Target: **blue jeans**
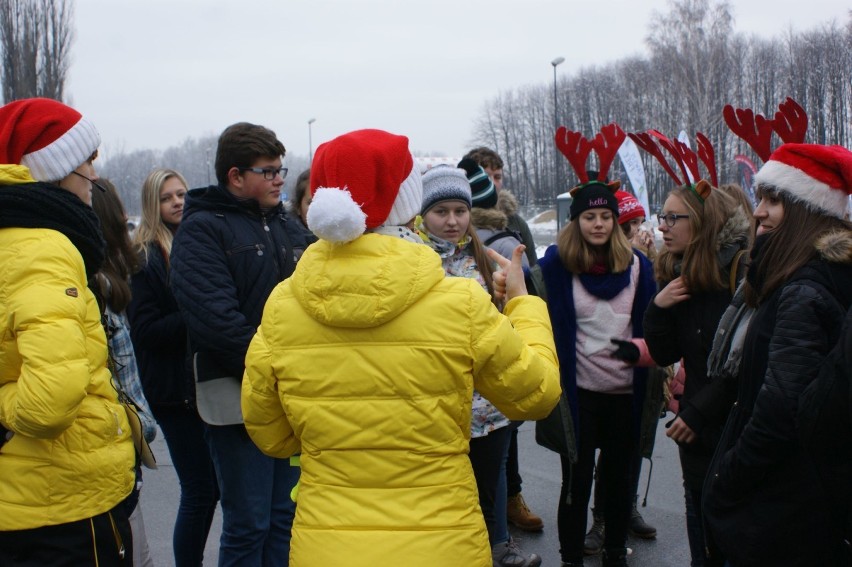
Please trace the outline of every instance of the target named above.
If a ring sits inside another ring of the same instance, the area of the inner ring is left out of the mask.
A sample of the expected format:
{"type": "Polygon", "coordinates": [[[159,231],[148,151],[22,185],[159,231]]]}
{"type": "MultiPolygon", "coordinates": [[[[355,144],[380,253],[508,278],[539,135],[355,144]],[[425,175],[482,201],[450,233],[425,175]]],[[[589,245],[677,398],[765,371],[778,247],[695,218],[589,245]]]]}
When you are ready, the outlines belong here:
{"type": "Polygon", "coordinates": [[[720,552],[709,542],[705,535],[702,512],[702,491],[689,489],[685,485],[684,489],[685,497],[687,533],[691,556],[691,567],[721,567],[727,563],[721,556],[720,552]],[[707,552],[708,544],[713,552],[711,557],[708,557],[707,552]]]}
{"type": "Polygon", "coordinates": [[[180,485],[180,501],[173,534],[173,550],[176,567],[196,567],[202,564],[207,539],[219,497],[217,481],[206,438],[206,427],[193,407],[154,407],[152,411],[163,433],[180,485]]]}
{"type": "Polygon", "coordinates": [[[509,538],[507,519],[507,496],[506,463],[510,440],[511,427],[504,427],[491,432],[486,436],[471,439],[469,456],[479,492],[479,501],[486,525],[491,546],[507,542],[509,538]]]}
{"type": "Polygon", "coordinates": [[[220,541],[219,567],[246,566],[287,566],[289,562],[291,531],[296,506],[289,496],[299,477],[299,468],[290,466],[289,459],[277,459],[266,456],[252,443],[243,424],[224,426],[208,426],[208,440],[219,484],[223,514],[223,523],[220,541]]]}

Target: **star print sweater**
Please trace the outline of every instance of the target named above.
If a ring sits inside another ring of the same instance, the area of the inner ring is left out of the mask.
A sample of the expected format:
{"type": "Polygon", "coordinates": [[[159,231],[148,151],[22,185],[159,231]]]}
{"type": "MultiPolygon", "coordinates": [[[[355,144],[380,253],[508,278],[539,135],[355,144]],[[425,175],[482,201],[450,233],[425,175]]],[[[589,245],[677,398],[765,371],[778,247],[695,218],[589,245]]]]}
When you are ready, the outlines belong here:
{"type": "Polygon", "coordinates": [[[587,290],[577,276],[572,277],[572,283],[577,324],[576,343],[577,356],[576,371],[577,388],[598,392],[614,394],[630,394],[633,390],[633,369],[628,367],[621,361],[610,356],[615,347],[609,340],[614,338],[629,340],[633,337],[631,319],[637,279],[639,275],[639,262],[633,262],[629,269],[630,273],[629,282],[616,296],[608,300],[597,297],[587,290]]]}
{"type": "MultiPolygon", "coordinates": [[[[600,334],[607,330],[596,330],[590,342],[595,306],[586,311],[584,305],[586,300],[577,298],[575,289],[580,288],[596,301],[610,301],[624,292],[627,287],[634,286],[634,291],[628,294],[630,319],[625,328],[631,338],[640,338],[644,336],[642,325],[645,311],[655,291],[652,265],[641,253],[635,253],[630,269],[618,274],[573,274],[566,269],[560,258],[556,245],[551,245],[539,263],[547,294],[547,305],[553,329],[559,362],[562,387],[568,398],[576,435],[579,429],[577,394],[578,387],[585,387],[579,384],[579,374],[583,372],[579,359],[585,356],[583,351],[588,348],[603,357],[615,347],[596,351],[604,337],[600,334]],[[578,319],[588,322],[581,328],[578,319]],[[584,332],[587,339],[581,339],[584,332]]],[[[647,368],[634,367],[630,372],[632,380],[634,432],[640,436],[647,381],[647,368]]],[[[595,379],[601,379],[606,372],[597,369],[595,379]]],[[[605,325],[607,321],[595,321],[595,325],[605,325]]]]}

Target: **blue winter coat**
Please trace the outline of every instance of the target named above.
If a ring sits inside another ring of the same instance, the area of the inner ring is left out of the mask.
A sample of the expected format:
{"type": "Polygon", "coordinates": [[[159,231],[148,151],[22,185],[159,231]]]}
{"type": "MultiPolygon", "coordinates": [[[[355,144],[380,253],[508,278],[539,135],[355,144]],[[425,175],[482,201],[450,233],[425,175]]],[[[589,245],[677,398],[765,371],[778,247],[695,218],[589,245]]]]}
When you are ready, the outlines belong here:
{"type": "Polygon", "coordinates": [[[186,323],[192,353],[203,353],[206,359],[224,375],[238,377],[243,375],[245,354],[260,322],[264,305],[273,288],[280,282],[291,275],[299,258],[308,244],[308,234],[289,218],[281,204],[268,211],[261,211],[256,201],[238,200],[223,187],[212,186],[188,191],[181,225],[173,243],[171,258],[171,287],[186,323]]]}

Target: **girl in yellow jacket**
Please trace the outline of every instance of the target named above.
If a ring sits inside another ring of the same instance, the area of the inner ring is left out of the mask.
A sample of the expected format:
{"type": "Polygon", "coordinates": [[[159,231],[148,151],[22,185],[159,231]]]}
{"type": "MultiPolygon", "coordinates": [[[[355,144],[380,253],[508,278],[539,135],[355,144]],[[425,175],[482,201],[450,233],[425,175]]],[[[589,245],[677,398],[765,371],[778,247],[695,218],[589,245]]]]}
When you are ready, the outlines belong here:
{"type": "Polygon", "coordinates": [[[93,180],[98,180],[92,165],[100,139],[93,125],[72,109],[54,100],[25,99],[0,107],[0,341],[0,509],[0,565],[131,566],[132,551],[130,530],[122,503],[134,485],[134,449],[126,414],[112,385],[107,363],[107,347],[97,304],[86,283],[99,269],[104,257],[104,246],[97,219],[90,206],[93,180]]]}
{"type": "Polygon", "coordinates": [[[545,305],[537,298],[526,295],[520,268],[520,246],[506,280],[498,279],[508,299],[503,317],[475,279],[446,278],[439,257],[408,227],[421,206],[422,186],[405,138],[376,130],[361,130],[341,136],[317,148],[311,171],[312,203],[308,212],[308,227],[321,238],[306,251],[292,277],[280,284],[269,297],[260,328],[247,353],[242,402],[244,421],[253,440],[266,453],[280,458],[301,452],[302,471],[289,565],[294,566],[456,565],[491,567],[491,553],[468,455],[474,386],[510,419],[540,419],[549,413],[560,395],[556,357],[545,305]]]}

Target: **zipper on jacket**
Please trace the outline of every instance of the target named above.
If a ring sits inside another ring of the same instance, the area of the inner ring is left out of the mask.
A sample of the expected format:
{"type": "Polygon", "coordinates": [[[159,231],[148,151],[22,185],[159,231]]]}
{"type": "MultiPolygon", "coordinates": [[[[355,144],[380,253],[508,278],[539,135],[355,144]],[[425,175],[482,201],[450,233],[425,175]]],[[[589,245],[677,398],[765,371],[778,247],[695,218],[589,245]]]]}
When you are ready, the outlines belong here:
{"type": "Polygon", "coordinates": [[[277,245],[271,229],[267,222],[267,219],[265,215],[261,215],[262,224],[265,235],[271,245],[274,252],[272,257],[275,268],[278,275],[278,282],[282,281],[284,278],[278,256],[279,254],[277,245]]]}

